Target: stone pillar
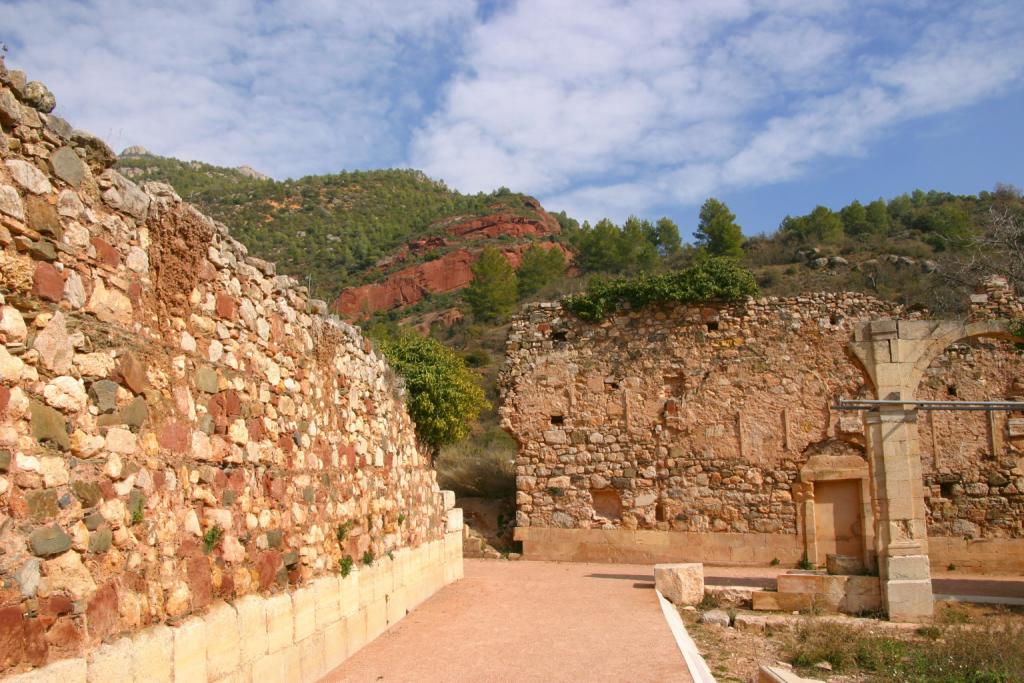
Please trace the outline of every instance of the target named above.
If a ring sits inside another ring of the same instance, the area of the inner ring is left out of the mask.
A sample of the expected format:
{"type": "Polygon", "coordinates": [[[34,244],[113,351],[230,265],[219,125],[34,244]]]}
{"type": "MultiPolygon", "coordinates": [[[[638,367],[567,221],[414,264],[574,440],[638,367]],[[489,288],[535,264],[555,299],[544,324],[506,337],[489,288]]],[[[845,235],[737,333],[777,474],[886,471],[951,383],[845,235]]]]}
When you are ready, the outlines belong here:
{"type": "Polygon", "coordinates": [[[875,544],[884,605],[892,621],[916,621],[933,615],[933,600],[928,551],[923,484],[917,426],[917,411],[897,408],[876,410],[865,413],[867,447],[875,512],[875,544]]]}

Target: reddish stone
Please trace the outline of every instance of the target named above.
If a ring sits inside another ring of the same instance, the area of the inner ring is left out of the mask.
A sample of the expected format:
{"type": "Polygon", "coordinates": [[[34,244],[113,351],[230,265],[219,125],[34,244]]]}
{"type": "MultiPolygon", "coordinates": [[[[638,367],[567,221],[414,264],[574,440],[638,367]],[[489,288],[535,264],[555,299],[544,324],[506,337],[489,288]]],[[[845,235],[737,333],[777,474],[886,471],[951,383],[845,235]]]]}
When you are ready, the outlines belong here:
{"type": "Polygon", "coordinates": [[[178,553],[178,557],[187,557],[199,554],[199,543],[194,539],[190,537],[184,540],[179,544],[178,553]]]}
{"type": "Polygon", "coordinates": [[[235,320],[237,308],[237,303],[233,297],[225,293],[218,293],[216,296],[216,302],[215,307],[217,315],[228,320],[235,320]]]}
{"type": "Polygon", "coordinates": [[[191,436],[191,431],[187,425],[177,421],[173,421],[164,424],[160,429],[157,437],[159,445],[163,448],[179,453],[183,453],[187,452],[190,446],[191,436]]]}
{"type": "Polygon", "coordinates": [[[0,386],[0,412],[4,412],[9,404],[10,397],[11,393],[9,388],[5,386],[0,386]]]}
{"type": "Polygon", "coordinates": [[[231,422],[241,414],[241,400],[236,390],[229,389],[212,396],[209,400],[207,406],[209,412],[212,418],[218,423],[222,421],[231,422]]]}
{"type": "Polygon", "coordinates": [[[91,242],[96,252],[96,257],[98,262],[115,268],[120,264],[120,254],[116,249],[103,239],[99,237],[92,237],[91,242]]]}
{"type": "Polygon", "coordinates": [[[166,475],[163,470],[159,470],[153,473],[153,477],[154,485],[157,490],[163,489],[166,483],[166,475]]]}
{"type": "Polygon", "coordinates": [[[116,587],[112,583],[108,583],[99,589],[90,600],[86,612],[86,622],[89,635],[92,640],[99,641],[119,630],[119,621],[118,600],[116,587]]]}
{"type": "Polygon", "coordinates": [[[249,434],[250,440],[256,441],[260,441],[267,438],[267,433],[262,420],[258,418],[249,418],[246,422],[247,429],[249,434]]]}
{"type": "Polygon", "coordinates": [[[136,309],[142,308],[143,304],[143,295],[144,291],[142,283],[137,280],[132,280],[129,284],[127,292],[129,298],[133,304],[133,308],[136,309]]]}
{"type": "Polygon", "coordinates": [[[343,460],[344,464],[351,468],[356,467],[356,453],[354,447],[346,443],[339,444],[338,449],[339,454],[343,460]]]}
{"type": "Polygon", "coordinates": [[[205,258],[203,258],[200,263],[198,271],[199,278],[206,281],[210,281],[216,278],[217,274],[217,270],[209,260],[205,258]]]}
{"type": "Polygon", "coordinates": [[[112,482],[106,479],[98,481],[104,500],[111,500],[117,497],[117,494],[112,482]]]}
{"type": "Polygon", "coordinates": [[[218,493],[220,493],[226,487],[228,482],[228,478],[223,470],[217,470],[214,479],[214,485],[218,493]]]}
{"type": "Polygon", "coordinates": [[[294,443],[290,435],[286,434],[282,434],[277,441],[277,446],[283,451],[288,454],[292,453],[294,447],[294,443]]]}
{"type": "Polygon", "coordinates": [[[137,394],[141,393],[148,387],[148,381],[146,375],[146,367],[144,363],[137,358],[135,354],[129,352],[121,355],[120,361],[115,372],[115,377],[122,383],[137,394]]]}
{"type": "Polygon", "coordinates": [[[221,583],[217,591],[218,596],[227,599],[234,597],[235,589],[233,577],[229,574],[225,573],[221,577],[221,583]]]}
{"type": "Polygon", "coordinates": [[[239,496],[244,491],[245,485],[245,474],[243,469],[236,469],[228,477],[227,486],[239,496]]]}
{"type": "Polygon", "coordinates": [[[84,632],[72,616],[62,616],[56,620],[46,633],[46,641],[50,648],[51,658],[63,658],[81,655],[84,638],[84,632]]]}
{"type": "Polygon", "coordinates": [[[64,280],[61,273],[52,264],[44,262],[39,262],[36,266],[32,291],[34,295],[46,300],[57,302],[61,301],[63,297],[64,287],[64,280]]]}
{"type": "Polygon", "coordinates": [[[197,609],[207,606],[212,601],[213,589],[210,565],[207,556],[194,556],[187,560],[186,568],[187,582],[192,594],[192,608],[197,609]]]}
{"type": "Polygon", "coordinates": [[[282,562],[280,552],[275,550],[268,550],[262,552],[257,556],[255,564],[258,577],[259,590],[265,590],[273,585],[282,562]]]}
{"type": "Polygon", "coordinates": [[[287,492],[287,482],[282,478],[276,477],[271,479],[269,487],[270,494],[273,499],[277,501],[282,501],[286,498],[287,492]]]}
{"type": "Polygon", "coordinates": [[[62,595],[55,595],[41,601],[41,613],[52,616],[59,616],[65,614],[69,614],[73,608],[73,602],[69,597],[62,595]]]}
{"type": "Polygon", "coordinates": [[[48,625],[41,619],[32,618],[25,620],[25,652],[23,658],[24,661],[34,666],[41,666],[46,663],[49,648],[46,638],[46,629],[48,625]]]}
{"type": "Polygon", "coordinates": [[[284,330],[284,321],[276,314],[270,315],[271,333],[273,341],[278,342],[282,341],[285,337],[284,330]]]}
{"type": "Polygon", "coordinates": [[[21,662],[26,648],[24,618],[20,607],[12,606],[0,609],[0,669],[15,666],[21,662]]]}

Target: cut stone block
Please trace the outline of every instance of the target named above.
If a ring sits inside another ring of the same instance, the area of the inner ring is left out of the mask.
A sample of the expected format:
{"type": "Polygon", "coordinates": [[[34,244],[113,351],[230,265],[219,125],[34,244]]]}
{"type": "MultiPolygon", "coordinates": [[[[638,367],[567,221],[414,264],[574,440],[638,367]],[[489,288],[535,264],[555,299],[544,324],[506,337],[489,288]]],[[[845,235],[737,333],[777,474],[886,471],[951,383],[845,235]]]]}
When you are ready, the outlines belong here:
{"type": "Polygon", "coordinates": [[[303,641],[315,632],[316,628],[315,607],[315,595],[312,588],[299,588],[292,593],[292,599],[294,614],[294,638],[296,643],[303,641]]]}
{"type": "Polygon", "coordinates": [[[756,589],[744,586],[711,586],[705,585],[704,594],[710,598],[714,599],[720,607],[729,607],[750,608],[752,601],[752,594],[756,589]]]}
{"type": "Polygon", "coordinates": [[[135,683],[170,683],[173,679],[173,635],[170,629],[163,625],[156,625],[133,636],[131,646],[133,657],[133,671],[135,683]]]}
{"type": "Polygon", "coordinates": [[[298,644],[299,651],[302,680],[307,681],[317,681],[326,671],[324,652],[324,636],[322,632],[317,632],[298,644]]]}
{"type": "Polygon", "coordinates": [[[673,564],[655,564],[655,579],[656,589],[668,600],[677,606],[696,605],[703,600],[704,590],[703,563],[677,563],[673,564]]]}
{"type": "Polygon", "coordinates": [[[456,499],[455,492],[450,490],[443,490],[439,492],[441,493],[443,505],[445,511],[451,510],[456,504],[456,499]]]}
{"type": "Polygon", "coordinates": [[[865,569],[864,564],[860,557],[850,555],[826,554],[826,567],[828,574],[837,575],[853,575],[862,574],[865,569]]]}
{"type": "Polygon", "coordinates": [[[714,609],[703,613],[700,618],[701,623],[726,627],[730,626],[730,617],[724,610],[714,609]]]}
{"type": "Polygon", "coordinates": [[[464,525],[463,512],[462,508],[452,508],[446,512],[446,532],[452,532],[461,531],[464,525]]]}
{"type": "Polygon", "coordinates": [[[132,642],[130,638],[123,638],[115,642],[101,645],[89,658],[87,676],[88,683],[129,683],[134,680],[133,671],[132,642]]]}
{"type": "Polygon", "coordinates": [[[325,665],[328,670],[332,669],[344,662],[348,655],[348,644],[347,619],[341,619],[326,627],[323,632],[324,638],[324,655],[325,665]]]}
{"type": "Polygon", "coordinates": [[[268,637],[268,653],[276,653],[294,644],[294,628],[293,605],[291,596],[287,594],[279,594],[267,598],[265,603],[268,637]]]}
{"type": "Polygon", "coordinates": [[[174,646],[173,658],[174,662],[175,681],[207,681],[207,627],[205,621],[197,616],[186,620],[172,630],[174,646]]]}
{"type": "Polygon", "coordinates": [[[221,602],[213,605],[205,618],[207,625],[207,673],[210,680],[215,680],[229,675],[239,668],[240,658],[240,648],[237,613],[232,605],[221,602]]]}
{"type": "Polygon", "coordinates": [[[822,593],[824,589],[824,585],[823,581],[824,575],[820,574],[802,573],[788,573],[777,576],[778,593],[806,593],[811,594],[818,593],[822,593]]]}
{"type": "Polygon", "coordinates": [[[55,681],[62,683],[86,683],[88,667],[86,659],[82,658],[75,658],[56,661],[44,667],[15,676],[4,679],[5,683],[51,683],[55,681]]]}
{"type": "Polygon", "coordinates": [[[380,598],[366,607],[366,634],[367,642],[372,641],[382,634],[387,628],[387,606],[385,598],[380,598]]]}
{"type": "Polygon", "coordinates": [[[338,621],[341,617],[340,603],[339,601],[340,595],[338,579],[333,576],[319,578],[311,586],[315,596],[315,622],[317,630],[323,630],[329,625],[338,621]]]}
{"type": "Polygon", "coordinates": [[[268,632],[265,599],[257,595],[248,595],[237,600],[234,605],[238,616],[238,625],[240,641],[240,655],[242,663],[251,663],[268,653],[268,632]]]}
{"type": "Polygon", "coordinates": [[[810,593],[789,593],[766,591],[754,591],[752,595],[752,606],[755,611],[805,611],[810,610],[813,604],[814,595],[810,593]]]}

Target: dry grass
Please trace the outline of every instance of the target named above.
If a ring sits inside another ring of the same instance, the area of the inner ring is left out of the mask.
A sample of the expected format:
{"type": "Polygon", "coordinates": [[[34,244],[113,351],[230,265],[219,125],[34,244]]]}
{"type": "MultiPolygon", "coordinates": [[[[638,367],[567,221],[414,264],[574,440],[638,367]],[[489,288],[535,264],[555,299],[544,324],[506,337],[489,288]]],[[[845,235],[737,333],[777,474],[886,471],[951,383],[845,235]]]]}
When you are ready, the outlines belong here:
{"type": "Polygon", "coordinates": [[[513,497],[516,491],[514,461],[517,449],[515,441],[498,427],[492,427],[451,446],[445,447],[435,464],[441,488],[454,490],[458,497],[478,497],[492,499],[513,497]]]}

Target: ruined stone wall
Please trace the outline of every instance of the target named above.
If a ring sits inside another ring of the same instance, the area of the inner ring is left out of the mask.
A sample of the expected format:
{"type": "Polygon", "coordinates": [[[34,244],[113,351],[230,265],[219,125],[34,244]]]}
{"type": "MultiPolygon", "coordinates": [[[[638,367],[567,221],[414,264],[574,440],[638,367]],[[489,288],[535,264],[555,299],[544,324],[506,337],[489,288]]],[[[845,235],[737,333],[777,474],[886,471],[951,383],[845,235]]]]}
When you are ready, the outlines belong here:
{"type": "MultiPolygon", "coordinates": [[[[753,300],[729,306],[651,308],[624,312],[597,326],[578,320],[553,303],[528,306],[512,325],[501,383],[503,424],[520,444],[517,462],[517,523],[520,539],[564,538],[543,529],[658,530],[680,532],[696,545],[699,533],[740,534],[733,545],[768,543],[759,561],[772,560],[771,538],[802,535],[801,502],[809,491],[800,474],[814,455],[816,464],[865,462],[861,416],[830,409],[836,397],[872,397],[864,377],[845,351],[855,323],[865,320],[912,316],[898,306],[860,294],[844,293],[753,300]]],[[[1024,446],[1005,413],[994,416],[996,442],[986,413],[938,413],[921,418],[932,534],[984,538],[1024,537],[1024,446]]],[[[1019,392],[1024,363],[1012,346],[983,340],[951,349],[931,365],[921,397],[945,397],[952,386],[962,398],[1002,398],[1019,392]]],[[[775,547],[790,556],[801,544],[780,540],[775,547]]]]}
{"type": "Polygon", "coordinates": [[[279,593],[336,573],[346,556],[362,569],[427,548],[435,560],[445,540],[446,512],[425,450],[420,450],[398,386],[387,365],[355,328],[320,316],[326,307],[230,237],[227,230],[179,199],[170,187],[152,182],[139,188],[110,168],[115,158],[105,144],[52,115],[53,95],[0,63],[0,600],[0,675],[90,653],[101,641],[154,624],[170,623],[247,594],[279,593]]]}

